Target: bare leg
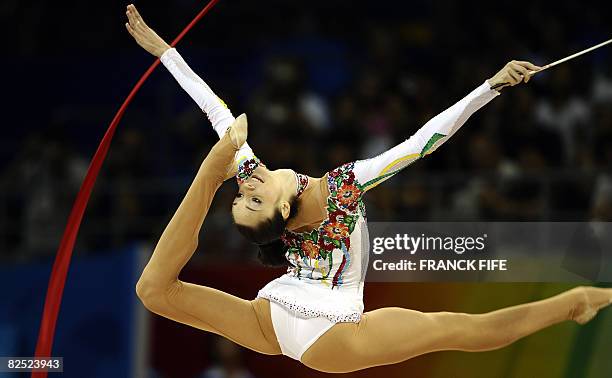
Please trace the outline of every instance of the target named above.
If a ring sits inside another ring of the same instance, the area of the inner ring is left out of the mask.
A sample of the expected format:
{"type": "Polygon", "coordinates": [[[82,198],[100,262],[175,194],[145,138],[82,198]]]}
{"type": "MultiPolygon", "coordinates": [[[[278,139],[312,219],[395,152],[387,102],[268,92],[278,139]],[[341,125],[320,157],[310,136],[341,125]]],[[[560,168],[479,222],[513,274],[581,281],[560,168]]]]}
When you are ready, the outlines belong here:
{"type": "Polygon", "coordinates": [[[206,157],[183,200],[162,235],[136,286],[136,292],[143,303],[150,311],[175,321],[221,335],[239,344],[256,351],[267,354],[280,354],[281,351],[275,336],[271,320],[269,304],[267,300],[259,299],[248,301],[212,288],[184,282],[178,279],[179,274],[196,250],[200,229],[217,190],[222,183],[232,163],[238,147],[244,143],[248,134],[246,118],[244,115],[237,118],[231,127],[206,157]]]}
{"type": "Polygon", "coordinates": [[[398,308],[385,308],[366,313],[360,323],[340,323],[334,326],[310,347],[302,357],[302,362],[313,369],[338,373],[358,370],[370,367],[400,362],[425,353],[444,350],[481,351],[501,348],[519,339],[549,326],[567,320],[574,320],[580,323],[588,321],[597,310],[609,304],[612,300],[612,289],[590,288],[579,287],[565,292],[550,298],[530,303],[514,306],[483,314],[471,314],[446,312],[426,313],[398,308]],[[324,358],[330,350],[342,351],[341,358],[324,358]]]}

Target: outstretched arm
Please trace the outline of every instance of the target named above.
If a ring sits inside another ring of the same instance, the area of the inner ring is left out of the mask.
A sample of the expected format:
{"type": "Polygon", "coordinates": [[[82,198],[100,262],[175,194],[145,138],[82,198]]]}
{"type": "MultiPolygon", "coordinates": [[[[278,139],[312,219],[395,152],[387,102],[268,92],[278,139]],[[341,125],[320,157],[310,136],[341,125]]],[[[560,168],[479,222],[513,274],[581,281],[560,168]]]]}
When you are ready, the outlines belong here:
{"type": "Polygon", "coordinates": [[[506,86],[513,86],[523,81],[528,82],[530,77],[529,70],[539,70],[540,68],[528,62],[520,62],[512,61],[496,74],[455,104],[430,120],[412,136],[404,142],[377,156],[369,159],[357,161],[354,168],[356,177],[366,191],[374,187],[383,181],[389,178],[416,160],[433,152],[456,132],[469,118],[474,113],[500,94],[499,91],[506,86]],[[505,84],[495,90],[491,88],[500,83],[505,84]]]}
{"type": "MultiPolygon", "coordinates": [[[[220,138],[224,135],[226,130],[235,120],[231,112],[227,106],[212,90],[187,64],[176,49],[172,48],[149,27],[145,23],[135,6],[131,5],[127,9],[128,22],[126,28],[140,46],[153,55],[159,58],[163,64],[179,84],[196,103],[201,110],[205,112],[213,128],[220,138]]],[[[246,141],[236,154],[235,159],[236,163],[240,161],[251,158],[255,155],[246,141]]],[[[236,164],[232,167],[232,174],[236,169],[236,164]]]]}

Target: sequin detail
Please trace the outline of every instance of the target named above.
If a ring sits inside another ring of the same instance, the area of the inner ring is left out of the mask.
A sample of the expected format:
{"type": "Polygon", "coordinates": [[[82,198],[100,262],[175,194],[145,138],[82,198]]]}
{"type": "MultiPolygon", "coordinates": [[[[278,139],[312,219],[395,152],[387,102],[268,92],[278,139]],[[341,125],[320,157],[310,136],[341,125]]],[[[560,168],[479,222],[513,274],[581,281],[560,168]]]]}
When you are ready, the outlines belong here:
{"type": "Polygon", "coordinates": [[[263,290],[259,290],[257,298],[264,298],[277,303],[292,311],[299,313],[302,317],[311,318],[323,317],[335,323],[348,322],[359,323],[361,319],[361,313],[353,311],[349,312],[316,309],[310,306],[299,304],[296,300],[278,296],[263,290]]]}
{"type": "Polygon", "coordinates": [[[255,169],[259,166],[266,167],[257,157],[253,156],[252,158],[243,160],[238,163],[238,167],[236,177],[238,184],[241,184],[251,177],[255,169]]]}
{"type": "Polygon", "coordinates": [[[306,188],[308,184],[309,180],[308,176],[295,172],[294,172],[296,176],[297,186],[297,197],[298,197],[303,193],[306,188]]]}

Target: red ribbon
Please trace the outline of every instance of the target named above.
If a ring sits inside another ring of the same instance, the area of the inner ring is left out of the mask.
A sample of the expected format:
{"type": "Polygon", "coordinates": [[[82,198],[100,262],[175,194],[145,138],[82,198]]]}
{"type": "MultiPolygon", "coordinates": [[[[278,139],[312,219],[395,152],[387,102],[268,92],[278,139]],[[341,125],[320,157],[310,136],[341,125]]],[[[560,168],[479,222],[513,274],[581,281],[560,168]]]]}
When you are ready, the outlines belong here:
{"type": "MultiPolygon", "coordinates": [[[[51,357],[51,353],[57,320],[73,249],[81,222],[92,190],[107,153],[115,131],[124,114],[126,109],[149,76],[161,62],[157,59],[142,76],[127,97],[114,117],[100,143],[88,169],[86,176],[78,193],[61,240],[53,266],[50,278],[44,306],[35,354],[39,358],[51,357]]],[[[170,45],[175,46],[214,6],[219,0],[211,0],[204,8],[182,31],[170,45]]],[[[31,378],[47,378],[47,372],[32,372],[31,378]]]]}

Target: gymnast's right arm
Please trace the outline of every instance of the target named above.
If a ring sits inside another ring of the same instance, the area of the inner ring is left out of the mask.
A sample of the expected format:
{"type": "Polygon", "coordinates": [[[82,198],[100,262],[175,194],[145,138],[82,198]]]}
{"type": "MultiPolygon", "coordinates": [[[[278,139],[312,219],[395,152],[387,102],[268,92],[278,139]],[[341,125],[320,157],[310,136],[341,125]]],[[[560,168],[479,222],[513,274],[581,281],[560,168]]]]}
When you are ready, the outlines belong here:
{"type": "Polygon", "coordinates": [[[394,175],[413,162],[431,153],[455,134],[460,127],[477,111],[497,96],[502,88],[516,85],[522,82],[528,82],[531,75],[528,70],[536,71],[542,68],[528,62],[518,61],[511,61],[497,73],[455,104],[430,120],[408,139],[396,146],[372,158],[355,161],[354,172],[357,179],[361,184],[364,192],[376,186],[394,175]]]}
{"type": "Polygon", "coordinates": [[[224,180],[225,172],[232,163],[237,147],[246,141],[247,127],[246,115],[241,115],[220,141],[216,143],[203,162],[179,207],[162,234],[158,243],[136,286],[137,295],[148,309],[153,312],[176,321],[215,333],[214,328],[204,320],[203,314],[208,310],[205,306],[210,307],[210,303],[204,303],[198,298],[207,297],[213,289],[180,281],[178,275],[196,250],[198,243],[198,235],[215,193],[224,180]]]}

